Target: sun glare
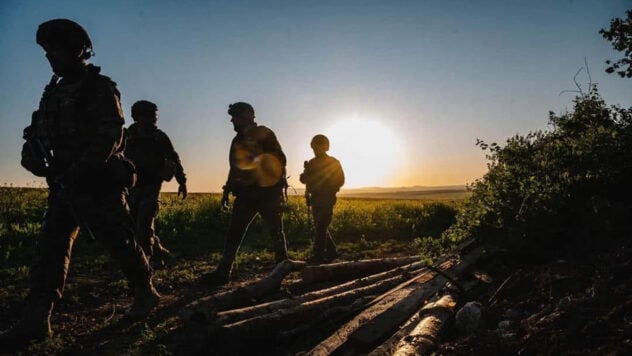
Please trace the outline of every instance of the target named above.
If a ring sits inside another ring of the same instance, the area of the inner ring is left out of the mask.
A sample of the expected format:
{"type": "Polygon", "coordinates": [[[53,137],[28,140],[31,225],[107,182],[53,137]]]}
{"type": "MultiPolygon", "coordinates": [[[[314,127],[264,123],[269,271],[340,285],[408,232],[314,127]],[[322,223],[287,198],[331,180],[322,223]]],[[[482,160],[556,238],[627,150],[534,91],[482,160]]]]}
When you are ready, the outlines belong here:
{"type": "Polygon", "coordinates": [[[401,142],[392,130],[378,121],[357,119],[347,119],[339,122],[330,127],[325,133],[330,139],[330,154],[340,160],[346,175],[346,188],[352,188],[382,186],[388,186],[397,175],[397,169],[403,160],[401,142]]]}

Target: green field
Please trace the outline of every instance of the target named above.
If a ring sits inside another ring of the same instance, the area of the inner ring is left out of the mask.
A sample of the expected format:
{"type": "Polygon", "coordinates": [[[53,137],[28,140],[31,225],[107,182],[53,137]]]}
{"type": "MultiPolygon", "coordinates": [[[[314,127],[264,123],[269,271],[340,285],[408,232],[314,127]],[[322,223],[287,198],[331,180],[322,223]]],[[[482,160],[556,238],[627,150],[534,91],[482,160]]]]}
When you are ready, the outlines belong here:
{"type": "MultiPolygon", "coordinates": [[[[456,211],[462,200],[340,198],[336,207],[331,230],[340,252],[340,260],[407,255],[437,252],[441,245],[440,234],[454,222],[456,211]]],[[[71,266],[62,301],[57,305],[53,320],[56,336],[51,340],[30,346],[26,352],[38,354],[72,353],[73,347],[102,348],[96,344],[113,337],[107,329],[108,322],[95,324],[95,320],[108,320],[112,323],[121,318],[130,298],[127,283],[120,270],[98,243],[92,242],[80,235],[74,246],[71,266]]],[[[157,223],[157,233],[175,256],[166,268],[157,271],[154,280],[157,288],[165,297],[166,305],[179,305],[207,293],[196,280],[200,275],[211,270],[219,260],[231,212],[220,209],[220,196],[216,194],[191,194],[184,203],[173,193],[165,193],[161,195],[160,211],[157,223]]],[[[19,320],[29,287],[28,276],[38,238],[38,233],[45,208],[47,189],[2,187],[0,194],[0,330],[5,330],[19,320]]],[[[274,267],[272,245],[260,218],[256,219],[250,228],[237,258],[234,276],[236,283],[245,282],[270,271],[274,267]]],[[[164,345],[157,341],[177,325],[177,318],[161,315],[149,329],[141,323],[117,336],[121,346],[111,345],[105,353],[160,354],[164,345]]],[[[313,232],[303,197],[291,195],[284,214],[284,226],[291,259],[305,259],[309,256],[313,232]]]]}
{"type": "MultiPolygon", "coordinates": [[[[361,198],[344,197],[339,198],[331,228],[334,238],[341,248],[342,258],[349,259],[385,254],[412,253],[409,249],[411,243],[418,248],[423,248],[421,241],[439,237],[442,231],[454,222],[457,208],[466,192],[425,192],[388,193],[403,199],[383,198],[378,194],[366,194],[361,198]]],[[[184,203],[172,193],[163,193],[161,197],[160,210],[157,223],[157,232],[165,244],[180,258],[212,258],[221,251],[231,212],[220,209],[219,195],[210,193],[192,193],[184,203]]],[[[29,265],[44,211],[47,189],[2,187],[0,191],[0,266],[7,268],[29,265]]],[[[306,258],[310,247],[313,231],[303,197],[290,195],[284,214],[284,227],[292,258],[306,258]]],[[[261,221],[257,219],[251,226],[240,252],[240,259],[258,258],[266,261],[272,258],[270,250],[271,242],[261,221]]],[[[73,254],[79,258],[84,254],[102,254],[98,249],[79,238],[73,254]]]]}

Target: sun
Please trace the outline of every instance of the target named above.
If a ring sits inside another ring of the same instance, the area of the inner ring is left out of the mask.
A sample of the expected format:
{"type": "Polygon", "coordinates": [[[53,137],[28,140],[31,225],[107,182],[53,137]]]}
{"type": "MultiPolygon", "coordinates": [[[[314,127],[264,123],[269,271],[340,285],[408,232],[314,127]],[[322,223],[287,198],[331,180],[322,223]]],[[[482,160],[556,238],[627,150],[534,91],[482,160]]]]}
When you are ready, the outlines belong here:
{"type": "Polygon", "coordinates": [[[397,177],[397,170],[403,161],[403,153],[401,140],[396,136],[392,130],[377,120],[365,120],[357,118],[341,120],[324,131],[330,140],[330,154],[340,160],[344,170],[346,179],[345,188],[387,186],[397,177]]]}

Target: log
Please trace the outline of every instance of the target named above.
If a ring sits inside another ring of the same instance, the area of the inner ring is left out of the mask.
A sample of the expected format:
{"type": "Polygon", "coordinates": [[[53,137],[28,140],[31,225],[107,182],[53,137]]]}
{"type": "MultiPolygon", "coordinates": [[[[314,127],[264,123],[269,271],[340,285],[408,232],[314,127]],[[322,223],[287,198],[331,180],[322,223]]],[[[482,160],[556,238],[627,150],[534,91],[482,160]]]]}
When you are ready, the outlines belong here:
{"type": "Polygon", "coordinates": [[[423,307],[419,313],[421,320],[410,333],[399,342],[393,356],[408,356],[423,355],[429,353],[436,345],[440,335],[449,319],[454,315],[454,310],[456,303],[456,296],[447,294],[434,303],[430,303],[423,307]]]}
{"type": "Polygon", "coordinates": [[[320,265],[310,266],[305,267],[301,272],[302,280],[306,283],[313,283],[327,281],[337,281],[348,280],[377,273],[401,266],[416,262],[421,260],[422,256],[409,256],[407,257],[363,260],[320,265]]]}
{"type": "MultiPolygon", "coordinates": [[[[391,356],[395,351],[401,339],[410,334],[420,321],[420,313],[415,313],[398,331],[393,334],[383,343],[368,354],[370,356],[391,356]]],[[[480,281],[474,279],[468,278],[470,276],[465,276],[465,280],[459,281],[463,287],[464,290],[468,293],[479,285],[480,281]]],[[[454,298],[460,298],[460,295],[457,289],[449,287],[447,294],[450,294],[454,298]]],[[[450,283],[446,286],[450,286],[450,283]]]]}
{"type": "Polygon", "coordinates": [[[217,293],[197,300],[184,307],[180,317],[186,322],[205,323],[215,322],[217,312],[221,310],[225,310],[236,306],[251,303],[253,299],[259,298],[265,295],[279,290],[283,279],[290,273],[305,267],[307,264],[303,261],[296,261],[287,259],[276,265],[272,272],[267,276],[258,281],[246,286],[237,288],[233,290],[217,293]]]}
{"type": "MultiPolygon", "coordinates": [[[[309,351],[308,355],[328,355],[334,352],[342,354],[352,354],[365,353],[370,351],[407,320],[417,310],[422,306],[424,302],[445,285],[449,278],[434,274],[412,279],[377,298],[375,303],[346,324],[328,338],[309,351]]],[[[485,254],[485,248],[478,247],[459,261],[445,273],[455,276],[460,274],[485,254]]]]}
{"type": "Polygon", "coordinates": [[[424,262],[419,261],[405,266],[395,268],[388,271],[361,278],[328,288],[303,294],[296,297],[283,299],[260,304],[258,305],[220,312],[217,316],[221,324],[229,324],[238,321],[273,312],[280,309],[287,309],[299,305],[308,301],[319,299],[334,295],[365,286],[367,286],[392,277],[399,276],[406,279],[410,278],[411,273],[418,270],[424,266],[424,262]]]}
{"type": "Polygon", "coordinates": [[[388,290],[401,283],[403,279],[401,276],[395,276],[378,282],[371,285],[358,288],[334,295],[306,302],[290,308],[277,310],[274,312],[257,316],[244,320],[222,326],[219,331],[221,338],[233,340],[256,339],[262,340],[276,337],[284,328],[302,323],[306,320],[311,320],[317,318],[322,314],[328,310],[337,307],[352,304],[357,300],[371,295],[375,296],[388,290]]]}

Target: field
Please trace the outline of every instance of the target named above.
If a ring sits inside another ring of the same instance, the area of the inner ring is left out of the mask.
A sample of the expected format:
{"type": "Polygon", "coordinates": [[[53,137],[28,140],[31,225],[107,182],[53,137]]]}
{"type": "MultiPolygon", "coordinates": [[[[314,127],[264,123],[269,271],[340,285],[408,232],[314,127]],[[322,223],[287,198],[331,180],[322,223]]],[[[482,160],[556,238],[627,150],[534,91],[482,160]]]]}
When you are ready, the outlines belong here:
{"type": "MultiPolygon", "coordinates": [[[[219,259],[231,211],[221,210],[217,194],[191,194],[184,203],[172,193],[162,194],[156,232],[175,257],[167,268],[157,271],[155,281],[158,289],[164,296],[159,313],[144,323],[135,324],[123,330],[113,329],[131,301],[122,274],[98,244],[80,236],[74,246],[72,262],[63,300],[57,306],[53,318],[55,336],[52,340],[30,346],[29,353],[86,352],[97,349],[107,353],[149,353],[168,354],[171,347],[167,337],[178,325],[176,310],[186,303],[208,293],[196,280],[200,275],[211,270],[219,259]]],[[[455,221],[455,215],[461,199],[407,199],[351,198],[343,197],[338,200],[331,229],[338,246],[342,260],[430,253],[437,250],[441,233],[455,221]]],[[[33,257],[47,193],[45,189],[0,187],[0,330],[4,330],[18,320],[28,288],[28,270],[33,257]]],[[[251,226],[238,256],[234,283],[238,284],[269,272],[274,265],[271,244],[261,221],[257,219],[251,226]]],[[[291,258],[301,260],[308,258],[313,232],[304,202],[301,196],[290,196],[284,215],[284,228],[291,258]]]]}

